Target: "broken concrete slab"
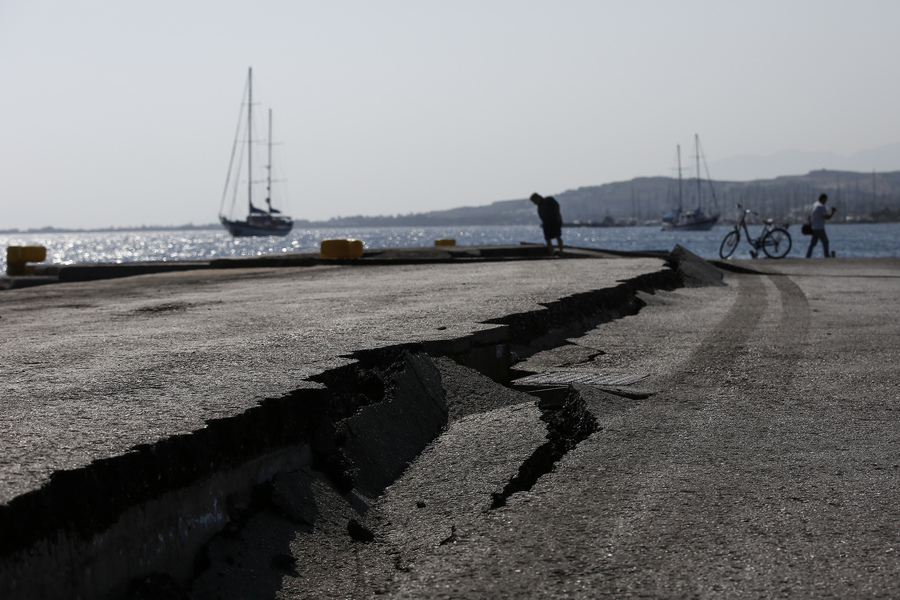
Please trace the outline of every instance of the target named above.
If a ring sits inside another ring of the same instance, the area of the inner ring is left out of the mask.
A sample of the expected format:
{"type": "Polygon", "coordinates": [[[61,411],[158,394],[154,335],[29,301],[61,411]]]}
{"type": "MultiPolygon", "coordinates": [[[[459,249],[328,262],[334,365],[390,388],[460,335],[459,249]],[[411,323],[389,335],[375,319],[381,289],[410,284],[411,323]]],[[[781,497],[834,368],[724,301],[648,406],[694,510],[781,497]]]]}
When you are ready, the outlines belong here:
{"type": "Polygon", "coordinates": [[[699,257],[680,245],[676,245],[671,254],[673,262],[677,265],[676,269],[680,276],[685,287],[704,287],[712,285],[724,285],[722,272],[709,262],[699,257]]]}
{"type": "MultiPolygon", "coordinates": [[[[671,284],[671,271],[660,259],[604,259],[405,266],[402,270],[372,265],[361,279],[354,268],[336,267],[188,271],[7,291],[0,298],[0,327],[16,334],[4,336],[3,356],[16,366],[5,380],[6,435],[1,440],[7,464],[26,467],[0,470],[6,504],[0,508],[6,556],[21,556],[68,527],[93,545],[131,506],[191,489],[219,473],[255,460],[262,461],[245,482],[252,488],[290,464],[273,467],[268,457],[306,447],[312,467],[323,461],[323,470],[341,486],[339,473],[350,473],[366,451],[343,457],[335,435],[348,430],[343,421],[358,409],[380,401],[385,390],[376,377],[371,395],[365,377],[389,371],[398,353],[464,337],[470,352],[478,351],[508,364],[511,329],[521,342],[563,328],[571,315],[588,323],[609,308],[627,304],[636,290],[671,284]],[[358,373],[346,381],[349,394],[338,391],[351,366],[358,373]],[[612,281],[615,292],[596,294],[612,281]],[[531,333],[519,320],[540,326],[531,333]],[[364,390],[361,399],[351,389],[364,390]]],[[[117,567],[119,580],[68,582],[66,589],[122,589],[124,579],[148,574],[117,567]]],[[[229,512],[218,509],[203,521],[214,529],[230,522],[229,512]]],[[[28,566],[15,577],[1,582],[7,591],[30,572],[28,566]]],[[[173,528],[184,502],[172,504],[173,528]]],[[[98,578],[110,572],[97,567],[98,578]]]]}

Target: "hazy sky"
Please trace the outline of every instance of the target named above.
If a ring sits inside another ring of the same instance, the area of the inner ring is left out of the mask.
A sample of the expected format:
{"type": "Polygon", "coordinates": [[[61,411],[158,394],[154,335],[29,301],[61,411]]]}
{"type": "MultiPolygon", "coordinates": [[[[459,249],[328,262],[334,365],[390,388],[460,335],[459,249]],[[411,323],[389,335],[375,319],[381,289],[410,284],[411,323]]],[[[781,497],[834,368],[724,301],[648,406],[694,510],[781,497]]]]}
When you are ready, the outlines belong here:
{"type": "Polygon", "coordinates": [[[279,1],[193,0],[129,2],[117,0],[0,0],[0,167],[3,209],[0,228],[172,225],[216,222],[248,66],[254,69],[254,99],[274,110],[275,134],[294,218],[411,213],[491,202],[652,175],[671,175],[676,143],[688,148],[698,132],[708,160],[738,155],[769,155],[791,149],[851,153],[900,141],[899,3],[895,0],[731,0],[725,1],[479,0],[279,1]]]}

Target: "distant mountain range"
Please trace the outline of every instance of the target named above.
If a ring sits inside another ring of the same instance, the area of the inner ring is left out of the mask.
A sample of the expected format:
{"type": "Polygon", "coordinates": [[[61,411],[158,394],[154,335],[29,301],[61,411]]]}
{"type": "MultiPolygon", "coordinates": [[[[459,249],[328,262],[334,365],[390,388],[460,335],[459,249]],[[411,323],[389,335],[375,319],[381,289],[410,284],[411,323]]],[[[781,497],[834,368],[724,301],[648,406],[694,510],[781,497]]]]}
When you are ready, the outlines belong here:
{"type": "MultiPolygon", "coordinates": [[[[724,221],[737,216],[736,204],[740,203],[762,215],[798,221],[804,220],[809,206],[820,192],[828,193],[839,210],[839,218],[861,221],[870,220],[900,220],[900,143],[863,151],[847,157],[835,153],[790,150],[767,156],[739,156],[708,162],[709,172],[716,177],[712,187],[716,197],[697,198],[696,185],[684,180],[683,204],[686,209],[700,204],[720,212],[724,221]],[[785,173],[808,173],[804,175],[785,175],[785,173]]],[[[660,221],[662,213],[678,206],[677,179],[669,177],[642,177],[629,180],[562,191],[536,190],[554,195],[560,202],[564,219],[568,224],[631,223],[652,223],[660,221]]],[[[524,197],[499,201],[483,206],[468,206],[445,210],[394,216],[359,216],[337,217],[324,221],[296,220],[299,227],[524,225],[537,223],[535,206],[524,197]]],[[[152,229],[217,229],[221,227],[217,222],[204,225],[124,227],[111,230],[152,229]]],[[[70,230],[48,227],[30,231],[61,232],[70,230]]],[[[19,233],[18,228],[0,233],[19,233]]]]}
{"type": "MultiPolygon", "coordinates": [[[[829,193],[832,205],[839,207],[839,219],[857,221],[900,220],[900,172],[865,172],[830,170],[815,170],[803,175],[784,176],[748,181],[716,180],[698,187],[695,180],[685,179],[682,183],[682,201],[684,208],[702,207],[721,214],[724,221],[737,216],[737,204],[756,211],[762,216],[798,222],[805,220],[810,206],[820,193],[829,193]]],[[[551,194],[559,201],[565,223],[572,225],[596,224],[657,223],[665,211],[678,207],[678,179],[668,177],[643,177],[625,181],[585,187],[551,194]]],[[[488,205],[463,207],[446,210],[395,216],[365,216],[339,217],[320,222],[296,221],[300,227],[425,226],[520,225],[534,224],[537,220],[535,206],[526,198],[498,201],[488,205]]]]}

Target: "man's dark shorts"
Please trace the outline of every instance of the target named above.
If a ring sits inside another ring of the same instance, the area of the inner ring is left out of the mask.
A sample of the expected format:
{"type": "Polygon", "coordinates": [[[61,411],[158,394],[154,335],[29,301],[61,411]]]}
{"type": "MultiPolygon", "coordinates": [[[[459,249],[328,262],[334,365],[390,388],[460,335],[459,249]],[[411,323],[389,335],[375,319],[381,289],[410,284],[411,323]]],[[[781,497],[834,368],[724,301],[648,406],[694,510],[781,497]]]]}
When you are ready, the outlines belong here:
{"type": "Polygon", "coordinates": [[[561,224],[544,224],[542,226],[545,240],[555,239],[561,237],[561,224]]]}

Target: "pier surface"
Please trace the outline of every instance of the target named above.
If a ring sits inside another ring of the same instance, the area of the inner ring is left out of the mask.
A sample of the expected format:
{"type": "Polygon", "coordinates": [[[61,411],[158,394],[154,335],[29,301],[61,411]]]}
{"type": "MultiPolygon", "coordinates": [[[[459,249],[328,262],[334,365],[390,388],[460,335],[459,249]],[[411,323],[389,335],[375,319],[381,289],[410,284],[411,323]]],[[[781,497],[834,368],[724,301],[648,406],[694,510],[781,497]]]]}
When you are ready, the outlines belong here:
{"type": "Polygon", "coordinates": [[[0,586],[1,597],[186,597],[195,598],[715,596],[896,596],[900,591],[900,530],[895,502],[900,489],[898,360],[900,356],[900,259],[733,261],[722,271],[691,256],[627,256],[576,250],[552,260],[522,248],[458,250],[456,254],[385,252],[366,261],[329,264],[303,257],[268,267],[264,260],[0,291],[3,372],[0,441],[0,586]]]}

